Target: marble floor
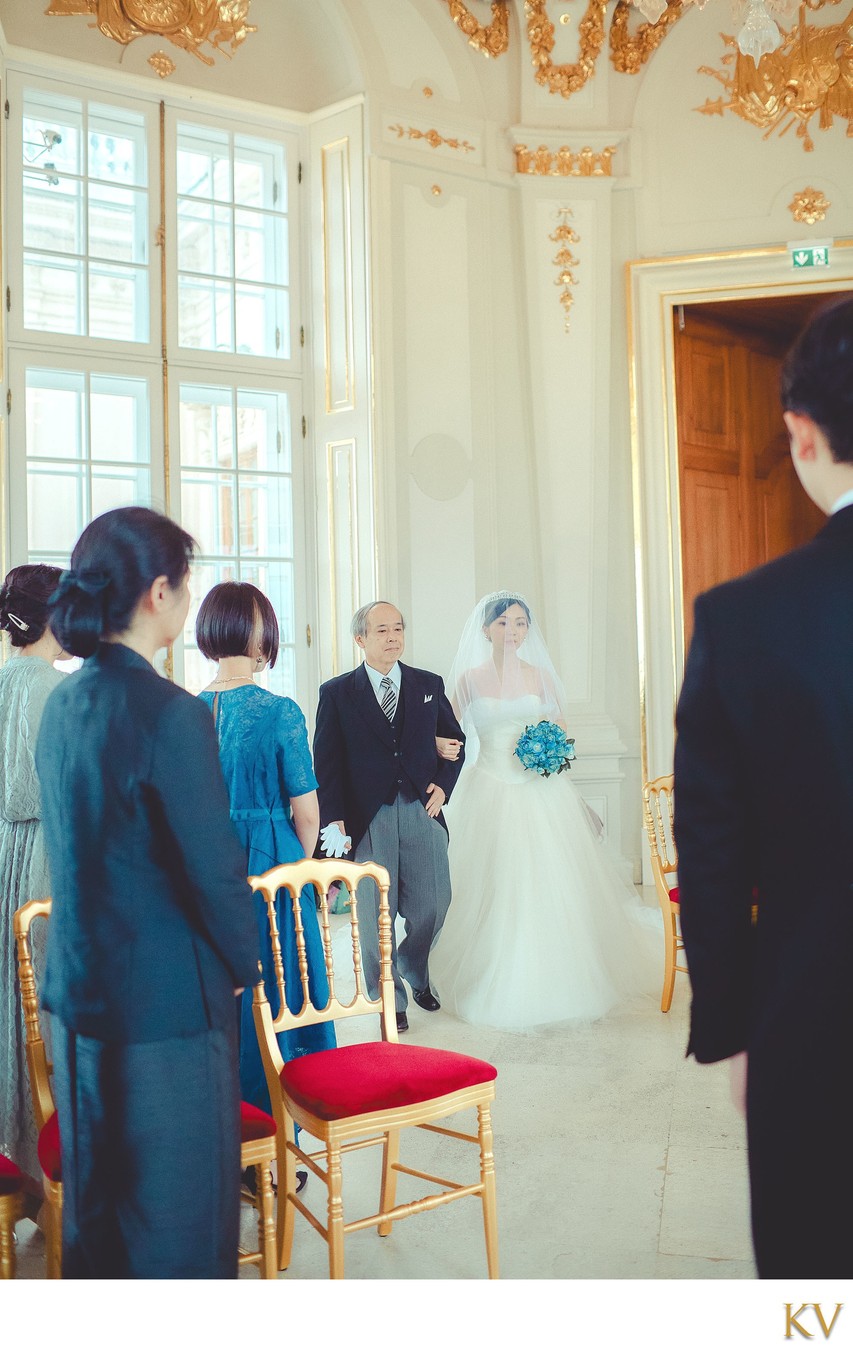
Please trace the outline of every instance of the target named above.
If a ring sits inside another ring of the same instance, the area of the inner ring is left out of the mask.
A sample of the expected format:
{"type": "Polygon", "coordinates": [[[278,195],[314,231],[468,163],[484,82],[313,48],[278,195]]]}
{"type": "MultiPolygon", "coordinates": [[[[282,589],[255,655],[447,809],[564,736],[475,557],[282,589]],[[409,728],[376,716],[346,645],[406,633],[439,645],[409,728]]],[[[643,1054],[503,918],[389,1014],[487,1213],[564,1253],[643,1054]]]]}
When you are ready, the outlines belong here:
{"type": "MultiPolygon", "coordinates": [[[[652,997],[584,1028],[547,1027],[528,1034],[506,1034],[461,1023],[443,1011],[433,1015],[409,1006],[410,1029],[402,1041],[465,1051],[491,1061],[498,1069],[497,1100],[493,1110],[502,1278],[511,1279],[739,1279],[755,1277],[748,1222],[745,1134],[743,1120],[730,1104],[726,1065],[700,1067],[685,1057],[689,987],[686,976],[678,976],[672,1012],[663,1015],[652,997]]],[[[486,1273],[480,1202],[472,1198],[400,1222],[386,1239],[369,1230],[346,1237],[346,1277],[353,1279],[481,1279],[486,1273]]],[[[477,1148],[415,1130],[402,1136],[401,1161],[468,1182],[476,1176],[477,1148]]],[[[344,1204],[347,1220],[375,1213],[379,1186],[379,1151],[354,1152],[344,1163],[344,1204]]],[[[298,1220],[289,1280],[327,1277],[326,1246],[306,1221],[298,1220]]],[[[19,1224],[18,1269],[21,1278],[43,1277],[43,1238],[31,1221],[19,1224]]],[[[339,1028],[340,1043],[372,1039],[379,1031],[372,1017],[339,1028]]],[[[324,1188],[310,1175],[303,1199],[318,1216],[324,1213],[324,1188]]],[[[399,1199],[425,1196],[427,1186],[400,1175],[399,1199]]],[[[255,1237],[255,1213],[244,1207],[241,1242],[251,1246],[255,1237]]],[[[344,919],[335,922],[337,949],[346,950],[344,919]]],[[[457,1121],[473,1131],[470,1116],[457,1121]]],[[[251,1267],[240,1276],[258,1278],[251,1267]]]]}

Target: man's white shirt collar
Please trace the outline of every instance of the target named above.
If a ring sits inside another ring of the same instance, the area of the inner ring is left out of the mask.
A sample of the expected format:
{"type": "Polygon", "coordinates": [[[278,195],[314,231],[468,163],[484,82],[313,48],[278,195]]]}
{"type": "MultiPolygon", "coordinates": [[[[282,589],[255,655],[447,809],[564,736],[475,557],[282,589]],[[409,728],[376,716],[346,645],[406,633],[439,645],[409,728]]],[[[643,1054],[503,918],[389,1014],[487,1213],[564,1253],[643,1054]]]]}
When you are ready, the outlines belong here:
{"type": "MultiPolygon", "coordinates": [[[[363,665],[378,701],[380,698],[380,686],[386,675],[369,666],[365,661],[363,665]]],[[[399,696],[402,678],[400,664],[397,660],[387,675],[399,696]]]]}
{"type": "Polygon", "coordinates": [[[848,506],[853,505],[853,488],[851,488],[837,499],[833,504],[830,510],[830,515],[834,515],[838,511],[848,506]]]}

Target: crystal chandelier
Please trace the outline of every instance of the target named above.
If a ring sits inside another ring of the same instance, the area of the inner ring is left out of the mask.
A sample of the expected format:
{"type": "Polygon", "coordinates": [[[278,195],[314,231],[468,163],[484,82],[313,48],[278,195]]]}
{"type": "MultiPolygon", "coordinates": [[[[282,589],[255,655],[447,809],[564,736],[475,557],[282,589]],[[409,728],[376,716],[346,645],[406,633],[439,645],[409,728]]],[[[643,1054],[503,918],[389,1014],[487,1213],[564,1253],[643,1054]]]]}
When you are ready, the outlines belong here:
{"type": "MultiPolygon", "coordinates": [[[[774,51],[780,46],[782,39],[778,21],[789,19],[797,7],[798,0],[732,0],[732,10],[734,21],[738,25],[737,42],[740,52],[751,57],[756,64],[764,54],[774,51]]],[[[667,8],[666,0],[633,0],[634,6],[649,23],[657,23],[667,8]]],[[[702,10],[708,0],[682,0],[683,5],[694,4],[702,10]]]]}

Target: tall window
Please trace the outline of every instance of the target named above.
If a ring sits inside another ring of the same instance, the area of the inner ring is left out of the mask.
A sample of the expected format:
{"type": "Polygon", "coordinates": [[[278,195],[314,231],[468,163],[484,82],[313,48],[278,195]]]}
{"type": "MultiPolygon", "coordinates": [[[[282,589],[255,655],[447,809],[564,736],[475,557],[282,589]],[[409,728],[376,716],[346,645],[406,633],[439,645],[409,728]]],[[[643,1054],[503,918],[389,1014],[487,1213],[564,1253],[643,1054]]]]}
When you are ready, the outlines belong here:
{"type": "Polygon", "coordinates": [[[201,549],[193,576],[193,608],[183,640],[175,648],[175,677],[198,690],[212,673],[194,647],[194,619],[200,599],[217,580],[251,580],[271,597],[281,624],[282,660],[265,684],[293,695],[300,683],[300,646],[308,591],[298,540],[311,518],[303,514],[301,470],[293,464],[302,407],[300,347],[295,343],[293,198],[296,135],[258,136],[254,129],[195,114],[191,122],[167,112],[165,173],[160,178],[159,109],[150,101],[121,99],[18,76],[10,80],[10,156],[19,147],[19,184],[10,187],[10,343],[12,557],[64,563],[86,522],[115,505],[144,504],[166,509],[195,536],[201,549]],[[156,242],[162,206],[167,224],[165,296],[156,242]],[[169,436],[170,467],[163,455],[169,436]]]}

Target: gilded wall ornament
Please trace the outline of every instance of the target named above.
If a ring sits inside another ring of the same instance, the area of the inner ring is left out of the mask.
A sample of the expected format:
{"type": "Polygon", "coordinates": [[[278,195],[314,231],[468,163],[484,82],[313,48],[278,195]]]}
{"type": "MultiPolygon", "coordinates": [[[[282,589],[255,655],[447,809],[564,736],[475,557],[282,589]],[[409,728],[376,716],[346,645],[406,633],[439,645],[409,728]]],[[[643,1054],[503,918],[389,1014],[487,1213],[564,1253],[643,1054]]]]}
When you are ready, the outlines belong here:
{"type": "Polygon", "coordinates": [[[612,157],[616,150],[615,146],[605,147],[598,153],[588,146],[575,153],[567,146],[562,146],[552,153],[543,143],[534,152],[524,144],[519,144],[514,147],[517,174],[557,176],[612,176],[612,157]]]}
{"type": "Polygon", "coordinates": [[[795,221],[812,225],[825,219],[827,212],[831,205],[822,192],[812,187],[806,187],[804,190],[795,194],[792,201],[788,206],[795,221]]]}
{"type": "Polygon", "coordinates": [[[821,130],[829,128],[836,117],[847,121],[847,136],[853,136],[853,8],[840,23],[819,28],[808,26],[804,3],[800,8],[798,25],[784,33],[781,45],[777,50],[762,57],[758,64],[738,51],[735,39],[729,35],[722,35],[728,50],[722,57],[722,65],[733,69],[718,71],[710,66],[699,67],[700,73],[712,76],[724,86],[727,98],[709,99],[697,111],[704,114],[722,116],[727,109],[765,131],[765,138],[778,129],[780,137],[794,126],[805,150],[810,152],[815,147],[808,127],[817,113],[821,130]]]}
{"type": "Polygon", "coordinates": [[[560,288],[559,303],[564,313],[564,331],[570,332],[570,314],[574,299],[572,288],[577,286],[578,281],[572,270],[580,263],[572,253],[571,246],[580,242],[580,237],[569,221],[573,215],[571,208],[565,207],[558,211],[558,225],[553,233],[549,233],[549,240],[558,244],[558,249],[551,263],[558,266],[558,274],[553,282],[560,288]]]}
{"type": "Polygon", "coordinates": [[[446,4],[455,23],[467,37],[470,46],[487,57],[498,57],[507,50],[509,39],[508,10],[507,0],[494,0],[491,5],[492,21],[489,25],[482,25],[469,10],[463,0],[446,0],[446,4]]]}
{"type": "Polygon", "coordinates": [[[160,78],[164,79],[173,73],[176,68],[175,64],[169,56],[161,49],[152,54],[147,59],[148,63],[160,78]]]}
{"type": "Polygon", "coordinates": [[[630,8],[628,0],[618,0],[613,16],[609,34],[610,60],[615,69],[622,73],[637,74],[648,59],[658,48],[670,29],[685,13],[686,7],[681,0],[670,0],[660,19],[656,23],[642,22],[633,36],[628,33],[630,8]]]}
{"type": "Polygon", "coordinates": [[[555,45],[555,27],[548,18],[546,0],[525,0],[524,8],[527,21],[527,31],[536,82],[566,98],[584,87],[594,73],[596,62],[604,42],[607,0],[588,0],[586,12],[579,25],[580,57],[576,63],[555,64],[551,55],[555,45]]]}
{"type": "Polygon", "coordinates": [[[139,37],[155,35],[168,38],[173,44],[197,57],[211,67],[214,59],[200,49],[205,43],[228,56],[258,27],[247,22],[251,0],[52,0],[45,12],[49,16],[94,15],[97,28],[106,36],[125,46],[139,37]]]}
{"type": "Polygon", "coordinates": [[[388,130],[397,134],[398,139],[405,136],[412,140],[425,140],[434,149],[443,145],[454,150],[462,150],[466,152],[475,151],[475,147],[467,141],[443,136],[434,128],[424,131],[412,127],[406,128],[400,123],[394,125],[390,125],[388,130]]]}

